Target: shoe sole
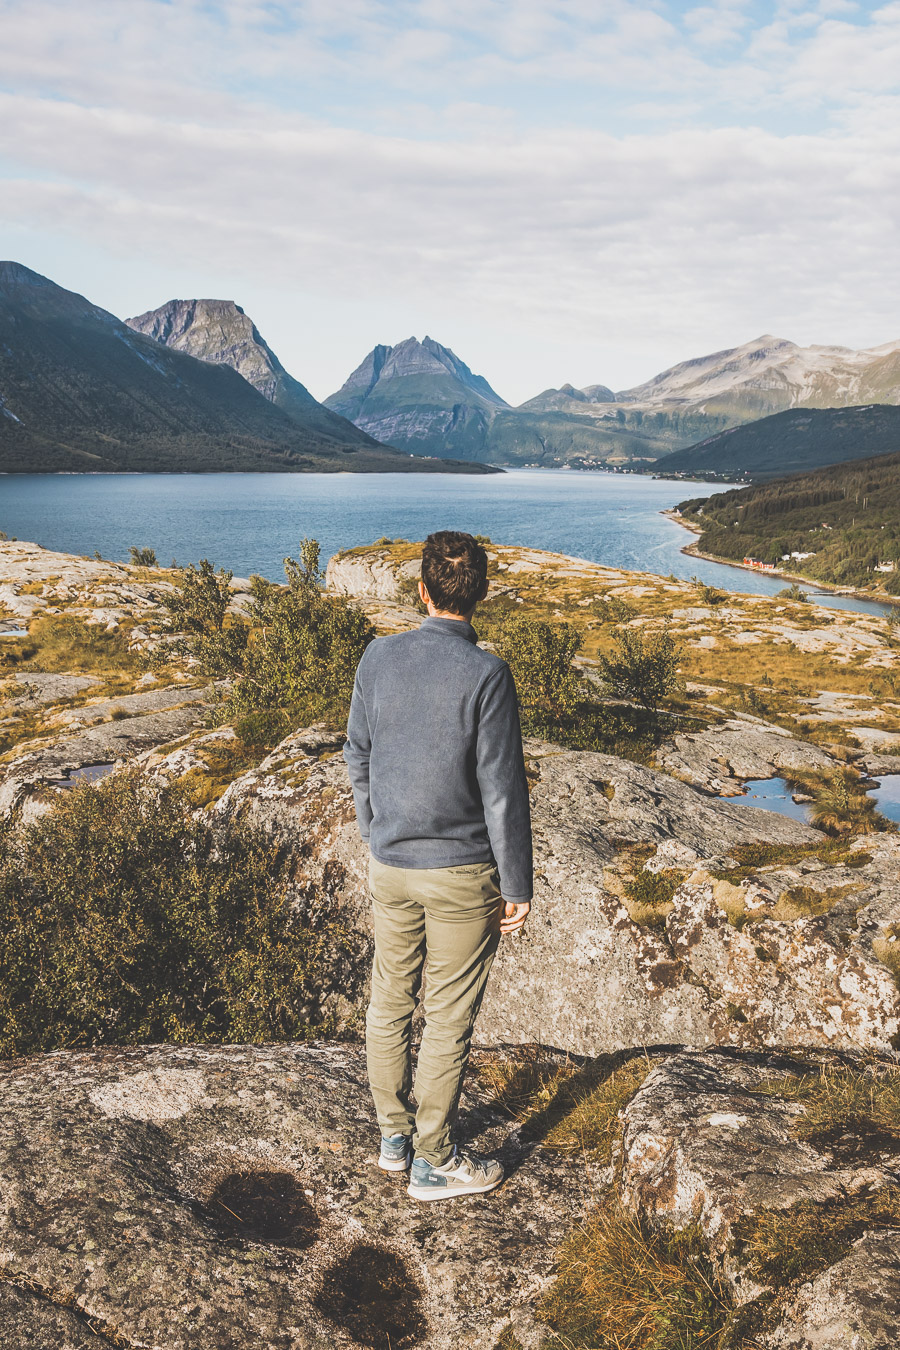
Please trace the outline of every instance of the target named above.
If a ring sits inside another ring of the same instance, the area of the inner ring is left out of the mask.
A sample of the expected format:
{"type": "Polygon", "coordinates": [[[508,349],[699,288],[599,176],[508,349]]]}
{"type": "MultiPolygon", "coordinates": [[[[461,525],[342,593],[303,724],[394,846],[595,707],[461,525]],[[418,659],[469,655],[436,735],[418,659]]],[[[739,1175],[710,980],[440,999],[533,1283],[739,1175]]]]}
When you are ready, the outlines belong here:
{"type": "Polygon", "coordinates": [[[410,1196],[418,1200],[427,1202],[445,1200],[472,1195],[479,1195],[487,1193],[495,1189],[506,1179],[503,1175],[497,1180],[478,1187],[418,1188],[411,1183],[406,1190],[410,1196]]]}
{"type": "Polygon", "coordinates": [[[390,1160],[379,1157],[378,1161],[378,1165],[382,1170],[396,1172],[407,1171],[411,1164],[409,1157],[401,1160],[390,1160]]]}

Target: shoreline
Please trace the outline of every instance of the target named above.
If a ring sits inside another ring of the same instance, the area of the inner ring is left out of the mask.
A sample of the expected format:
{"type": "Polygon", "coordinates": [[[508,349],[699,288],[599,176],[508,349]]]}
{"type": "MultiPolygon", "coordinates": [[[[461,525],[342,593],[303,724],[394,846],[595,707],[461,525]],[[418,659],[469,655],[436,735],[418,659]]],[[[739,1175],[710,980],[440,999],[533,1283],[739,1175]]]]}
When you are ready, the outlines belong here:
{"type": "MultiPolygon", "coordinates": [[[[827,593],[889,605],[900,606],[900,598],[833,584],[807,577],[801,574],[777,568],[763,570],[735,560],[703,552],[694,544],[688,543],[679,550],[685,555],[747,571],[752,574],[770,576],[808,586],[827,593]]],[[[659,513],[675,522],[691,534],[702,535],[702,529],[693,523],[686,521],[676,508],[668,508],[659,513]]]]}

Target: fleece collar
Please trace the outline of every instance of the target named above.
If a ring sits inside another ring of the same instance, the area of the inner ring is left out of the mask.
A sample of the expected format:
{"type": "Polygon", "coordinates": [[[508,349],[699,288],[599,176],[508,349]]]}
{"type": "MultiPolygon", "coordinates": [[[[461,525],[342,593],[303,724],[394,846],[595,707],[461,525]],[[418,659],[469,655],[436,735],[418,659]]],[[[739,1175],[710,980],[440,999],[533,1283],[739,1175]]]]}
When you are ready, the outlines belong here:
{"type": "Polygon", "coordinates": [[[470,623],[461,619],[451,619],[436,617],[428,617],[422,623],[420,627],[425,630],[443,635],[460,638],[472,644],[476,644],[478,640],[477,633],[470,623]]]}

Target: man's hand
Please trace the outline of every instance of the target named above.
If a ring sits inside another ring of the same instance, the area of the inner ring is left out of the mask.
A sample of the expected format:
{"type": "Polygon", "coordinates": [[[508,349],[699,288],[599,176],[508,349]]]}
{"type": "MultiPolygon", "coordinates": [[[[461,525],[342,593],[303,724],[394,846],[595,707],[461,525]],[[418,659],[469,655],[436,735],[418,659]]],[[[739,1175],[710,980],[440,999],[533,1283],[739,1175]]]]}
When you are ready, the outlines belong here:
{"type": "Polygon", "coordinates": [[[516,903],[504,902],[501,917],[500,930],[502,935],[506,935],[520,931],[528,918],[531,906],[530,902],[516,903]]]}

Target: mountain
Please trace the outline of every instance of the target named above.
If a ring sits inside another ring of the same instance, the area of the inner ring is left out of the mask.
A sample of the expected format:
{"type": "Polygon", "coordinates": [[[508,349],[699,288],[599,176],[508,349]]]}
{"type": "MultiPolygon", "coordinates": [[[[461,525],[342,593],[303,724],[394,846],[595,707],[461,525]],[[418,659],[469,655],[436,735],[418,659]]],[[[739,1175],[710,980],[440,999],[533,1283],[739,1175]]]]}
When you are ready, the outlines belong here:
{"type": "Polygon", "coordinates": [[[802,346],[766,334],[742,346],[686,361],[660,373],[648,382],[618,393],[616,402],[650,408],[692,407],[710,416],[724,416],[734,423],[801,406],[820,408],[840,407],[868,403],[900,403],[900,341],[858,351],[840,346],[802,346]]]}
{"type": "Polygon", "coordinates": [[[367,446],[306,430],[230,368],[194,359],[133,330],[111,314],[16,262],[0,262],[0,470],[7,472],[84,471],[337,471],[429,470],[473,467],[416,461],[389,448],[367,446]]]}
{"type": "MultiPolygon", "coordinates": [[[[697,546],[703,553],[734,561],[750,556],[813,580],[856,587],[876,587],[900,596],[900,408],[847,410],[890,413],[895,429],[897,452],[849,462],[681,503],[679,509],[686,520],[701,531],[697,546]]],[[[817,415],[838,418],[846,415],[839,411],[817,415]]]]}
{"type": "Polygon", "coordinates": [[[648,451],[649,437],[632,435],[615,416],[601,426],[582,414],[582,407],[614,397],[604,386],[593,386],[587,391],[552,390],[520,408],[511,408],[482,377],[477,375],[449,349],[427,336],[421,343],[414,336],[395,346],[379,345],[372,350],[339,391],[325,399],[326,406],[348,418],[370,434],[417,454],[454,455],[480,462],[547,465],[623,462],[640,457],[653,459],[664,450],[648,451]]]}
{"type": "MultiPolygon", "coordinates": [[[[505,403],[482,377],[476,376],[454,353],[427,336],[421,344],[413,337],[395,347],[377,345],[326,405],[371,435],[418,454],[455,455],[480,462],[578,467],[639,465],[643,467],[679,452],[740,425],[792,408],[830,408],[867,403],[900,404],[900,341],[858,351],[838,346],[803,346],[767,335],[744,345],[681,362],[640,385],[616,392],[604,384],[550,388],[515,408],[505,403]]],[[[833,462],[830,454],[811,461],[802,454],[797,465],[833,462]]],[[[735,471],[726,464],[720,470],[711,458],[709,466],[727,476],[735,471]]],[[[860,451],[867,455],[879,449],[875,444],[860,451]]]]}
{"type": "Polygon", "coordinates": [[[378,442],[344,418],[332,412],[314,399],[305,386],[289,374],[241,307],[229,300],[194,299],[190,300],[171,300],[159,308],[125,320],[129,327],[173,349],[205,361],[229,366],[244,378],[266,399],[311,433],[347,445],[377,448],[378,442]]]}
{"type": "Polygon", "coordinates": [[[377,345],[337,392],[324,400],[326,407],[349,419],[372,436],[419,454],[445,456],[451,454],[474,460],[484,456],[488,429],[497,412],[509,406],[481,376],[477,376],[451,351],[427,336],[421,343],[414,336],[395,346],[377,345]]]}
{"type": "MultiPolygon", "coordinates": [[[[875,402],[892,405],[900,403],[900,341],[858,351],[840,346],[802,346],[767,334],[741,346],[685,361],[664,371],[643,384],[613,393],[604,385],[546,390],[514,411],[528,414],[553,412],[594,424],[594,443],[601,458],[660,458],[747,422],[793,408],[836,408],[875,402]]],[[[547,444],[557,451],[561,448],[550,426],[547,444]]],[[[492,448],[496,462],[505,462],[498,446],[492,448]]]]}
{"type": "Polygon", "coordinates": [[[798,471],[900,451],[900,407],[876,404],[862,407],[827,409],[795,409],[759,419],[707,438],[688,448],[671,453],[658,468],[666,475],[720,477],[732,481],[739,477],[760,480],[798,471]]]}

